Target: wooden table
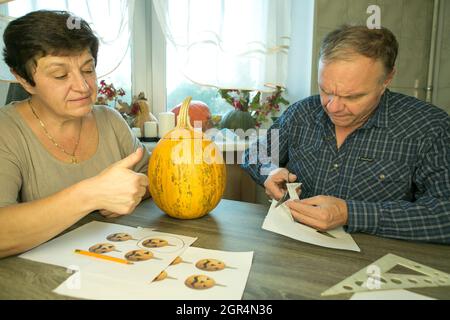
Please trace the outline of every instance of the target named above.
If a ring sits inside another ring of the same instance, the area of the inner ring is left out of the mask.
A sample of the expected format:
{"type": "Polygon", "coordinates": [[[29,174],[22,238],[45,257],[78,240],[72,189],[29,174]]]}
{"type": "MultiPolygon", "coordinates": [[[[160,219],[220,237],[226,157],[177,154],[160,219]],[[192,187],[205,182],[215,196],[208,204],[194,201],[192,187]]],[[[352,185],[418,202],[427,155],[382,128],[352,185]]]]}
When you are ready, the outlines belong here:
{"type": "MultiPolygon", "coordinates": [[[[213,212],[205,217],[197,220],[183,221],[170,218],[160,211],[151,200],[147,200],[138,207],[133,215],[121,218],[108,220],[95,213],[88,216],[75,225],[72,229],[94,220],[102,221],[132,226],[155,227],[161,231],[199,238],[192,246],[203,248],[230,251],[254,251],[254,260],[243,297],[245,299],[322,299],[320,293],[387,254],[392,253],[446,272],[450,273],[450,246],[419,243],[395,240],[360,234],[353,235],[362,253],[329,249],[307,244],[261,229],[262,224],[268,208],[264,206],[227,200],[223,200],[213,212]]],[[[0,299],[67,299],[51,291],[65,280],[69,275],[64,268],[34,262],[15,257],[0,259],[0,299]]],[[[411,290],[417,293],[440,299],[450,299],[450,287],[426,288],[411,290]]],[[[349,294],[330,297],[326,299],[349,299],[349,294]]]]}

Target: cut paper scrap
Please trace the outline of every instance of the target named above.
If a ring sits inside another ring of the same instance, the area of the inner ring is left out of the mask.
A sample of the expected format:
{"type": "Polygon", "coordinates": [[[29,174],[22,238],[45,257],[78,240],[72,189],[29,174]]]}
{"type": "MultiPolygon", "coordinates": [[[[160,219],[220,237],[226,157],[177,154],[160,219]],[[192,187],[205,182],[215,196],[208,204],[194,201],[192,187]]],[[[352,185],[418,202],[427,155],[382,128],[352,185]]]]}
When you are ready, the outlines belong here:
{"type": "Polygon", "coordinates": [[[322,296],[345,294],[359,292],[387,290],[414,288],[431,287],[450,286],[450,275],[419,263],[391,254],[387,254],[366,268],[364,268],[331,288],[322,293],[322,296]],[[396,268],[400,268],[409,272],[407,273],[394,273],[396,268]]]}
{"type": "Polygon", "coordinates": [[[383,291],[360,292],[354,294],[349,300],[436,300],[433,298],[429,297],[415,293],[405,290],[381,290],[383,291]]]}
{"type": "Polygon", "coordinates": [[[194,238],[159,232],[148,229],[140,229],[119,225],[94,221],[50,241],[19,256],[25,259],[65,267],[71,270],[79,270],[84,274],[102,275],[111,279],[117,279],[122,282],[140,283],[145,282],[149,278],[155,277],[163,270],[179,255],[197,239],[194,238]],[[103,254],[113,257],[128,260],[134,264],[124,264],[75,253],[75,250],[83,250],[87,251],[102,247],[107,243],[113,246],[115,250],[103,254]],[[173,245],[159,248],[146,248],[141,244],[147,239],[151,238],[166,239],[173,245]],[[128,241],[115,241],[111,236],[119,233],[131,235],[128,241]]]}
{"type": "Polygon", "coordinates": [[[312,228],[294,221],[293,220],[289,208],[284,204],[275,209],[276,203],[274,199],[262,226],[263,229],[277,233],[291,238],[297,240],[311,244],[336,249],[347,250],[360,252],[360,249],[350,234],[345,232],[342,227],[323,233],[312,228]]]}
{"type": "Polygon", "coordinates": [[[152,299],[165,300],[236,300],[241,299],[248,279],[253,257],[253,252],[229,252],[189,247],[181,256],[183,263],[177,263],[169,266],[165,271],[168,276],[159,281],[153,281],[153,278],[144,283],[136,285],[130,283],[128,284],[107,278],[101,275],[83,274],[74,274],[53,291],[61,295],[86,299],[121,299],[144,300],[152,299]],[[208,287],[212,282],[208,282],[207,288],[199,289],[193,289],[187,286],[185,282],[193,276],[205,276],[197,279],[203,280],[207,277],[214,280],[213,285],[208,287]],[[224,266],[213,268],[204,260],[223,262],[224,266]],[[202,261],[202,268],[197,267],[198,261],[202,261]],[[218,269],[212,272],[204,269],[218,269]]]}

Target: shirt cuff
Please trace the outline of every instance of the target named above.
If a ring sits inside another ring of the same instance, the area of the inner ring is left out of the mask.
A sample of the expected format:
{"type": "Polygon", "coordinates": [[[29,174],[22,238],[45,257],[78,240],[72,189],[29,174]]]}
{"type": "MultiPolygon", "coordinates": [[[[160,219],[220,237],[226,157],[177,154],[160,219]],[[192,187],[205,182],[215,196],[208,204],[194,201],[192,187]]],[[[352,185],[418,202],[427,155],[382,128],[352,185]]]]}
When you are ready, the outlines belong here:
{"type": "Polygon", "coordinates": [[[259,171],[260,169],[259,176],[260,174],[259,179],[262,186],[266,180],[271,172],[279,168],[279,166],[269,163],[270,164],[265,164],[260,166],[259,171]]]}
{"type": "Polygon", "coordinates": [[[381,204],[352,200],[347,200],[348,216],[348,220],[347,225],[344,230],[349,233],[360,232],[372,234],[376,234],[378,229],[379,224],[381,217],[381,204]]]}

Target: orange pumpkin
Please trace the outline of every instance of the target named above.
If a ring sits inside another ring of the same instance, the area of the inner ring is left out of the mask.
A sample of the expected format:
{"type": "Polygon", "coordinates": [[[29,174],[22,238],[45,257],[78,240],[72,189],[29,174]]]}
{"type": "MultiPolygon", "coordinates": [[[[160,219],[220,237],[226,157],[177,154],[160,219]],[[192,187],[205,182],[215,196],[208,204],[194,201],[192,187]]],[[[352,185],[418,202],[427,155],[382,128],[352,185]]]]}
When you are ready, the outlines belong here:
{"type": "MultiPolygon", "coordinates": [[[[209,129],[213,127],[213,124],[211,120],[211,113],[208,105],[201,101],[191,101],[189,109],[190,124],[193,128],[195,125],[195,121],[202,121],[202,131],[204,132],[209,129]]],[[[176,120],[177,125],[177,118],[179,114],[182,104],[180,104],[171,110],[175,114],[176,120]]]]}
{"type": "Polygon", "coordinates": [[[193,219],[201,217],[213,210],[221,200],[226,185],[226,170],[221,151],[217,147],[211,140],[207,139],[200,130],[194,130],[190,123],[188,114],[191,98],[189,97],[183,103],[179,113],[177,126],[163,137],[152,152],[148,167],[149,189],[155,203],[160,209],[172,217],[182,219],[193,219]]]}

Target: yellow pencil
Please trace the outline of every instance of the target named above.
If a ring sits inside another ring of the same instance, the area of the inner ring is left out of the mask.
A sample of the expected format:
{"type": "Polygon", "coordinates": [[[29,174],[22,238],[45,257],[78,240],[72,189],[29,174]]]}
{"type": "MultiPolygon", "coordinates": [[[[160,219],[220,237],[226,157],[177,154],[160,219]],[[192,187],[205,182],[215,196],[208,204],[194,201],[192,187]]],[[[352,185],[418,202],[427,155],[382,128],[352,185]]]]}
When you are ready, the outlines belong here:
{"type": "Polygon", "coordinates": [[[133,263],[126,260],[114,257],[104,255],[91,252],[78,249],[77,248],[74,252],[78,254],[87,255],[85,256],[90,256],[106,260],[120,263],[125,264],[133,264],[133,263]]]}

